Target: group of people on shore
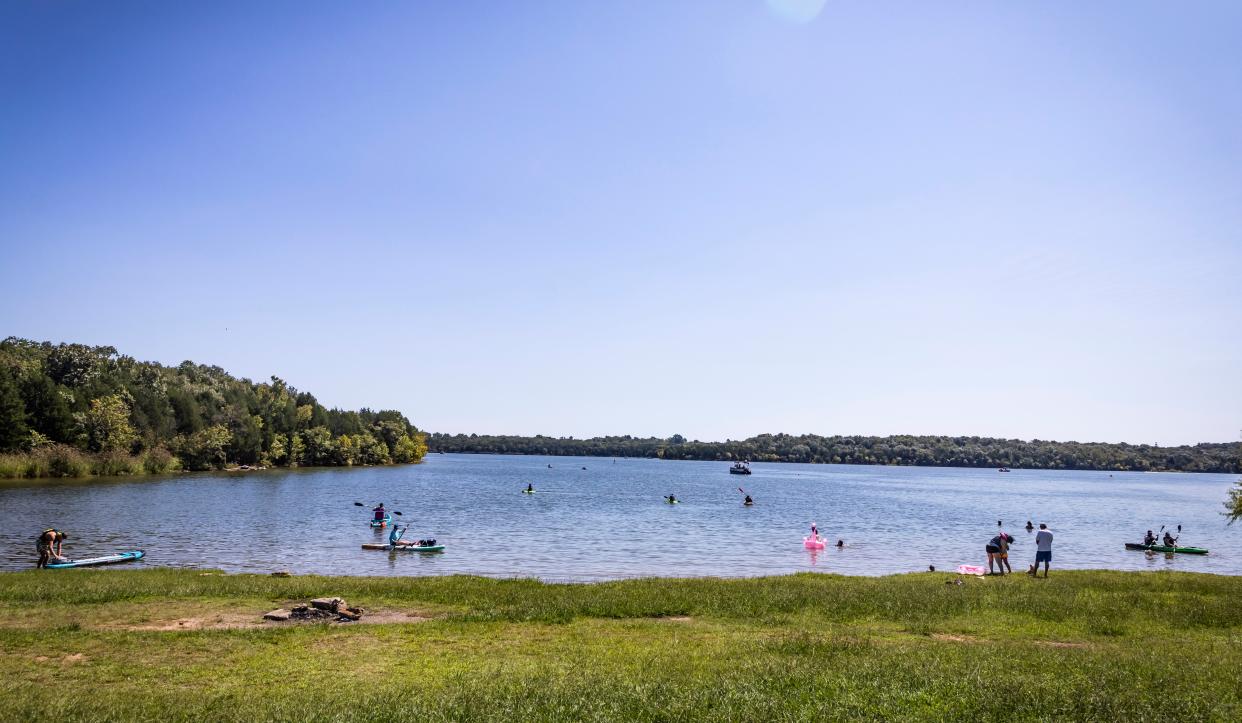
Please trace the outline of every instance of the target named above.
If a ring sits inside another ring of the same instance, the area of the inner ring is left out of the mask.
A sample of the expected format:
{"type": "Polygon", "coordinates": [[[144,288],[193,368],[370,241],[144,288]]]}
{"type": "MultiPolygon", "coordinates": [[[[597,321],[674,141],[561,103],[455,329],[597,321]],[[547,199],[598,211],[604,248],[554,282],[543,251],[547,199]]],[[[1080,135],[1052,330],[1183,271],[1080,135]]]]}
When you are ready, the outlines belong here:
{"type": "MultiPolygon", "coordinates": [[[[1001,529],[1002,522],[998,521],[998,533],[985,544],[988,564],[988,573],[1002,575],[1013,572],[1008,559],[1010,546],[1015,542],[1015,538],[1001,529]]],[[[1048,577],[1052,553],[1053,534],[1043,522],[1039,526],[1039,531],[1035,533],[1036,551],[1035,561],[1026,572],[1033,576],[1037,575],[1040,562],[1044,567],[1044,578],[1048,577]]],[[[1035,527],[1032,522],[1028,520],[1025,527],[1028,533],[1034,531],[1035,527]]]]}

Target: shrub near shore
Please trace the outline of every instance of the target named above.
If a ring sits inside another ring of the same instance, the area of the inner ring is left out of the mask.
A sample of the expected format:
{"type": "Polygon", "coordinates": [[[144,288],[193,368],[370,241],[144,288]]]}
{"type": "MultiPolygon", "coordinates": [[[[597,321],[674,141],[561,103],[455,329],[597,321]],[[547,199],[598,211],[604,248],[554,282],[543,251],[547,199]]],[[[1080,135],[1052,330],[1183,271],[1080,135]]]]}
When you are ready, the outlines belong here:
{"type": "Polygon", "coordinates": [[[7,701],[0,719],[423,720],[725,720],[886,719],[1235,720],[1242,700],[1235,673],[1241,666],[1242,578],[1192,574],[1074,571],[1035,581],[1022,575],[954,583],[951,574],[915,574],[866,579],[810,574],[760,579],[649,579],[579,585],[457,576],[428,578],[273,577],[153,569],[14,573],[0,576],[0,697],[7,701]],[[325,625],[263,624],[258,617],[272,607],[321,595],[339,595],[382,619],[404,623],[325,625]]]}
{"type": "Polygon", "coordinates": [[[121,475],[160,474],[176,471],[181,468],[180,461],[164,448],[156,448],[132,455],[117,451],[94,454],[86,453],[68,446],[56,444],[44,446],[25,453],[8,454],[0,455],[0,478],[84,477],[94,475],[116,476],[121,475]]]}

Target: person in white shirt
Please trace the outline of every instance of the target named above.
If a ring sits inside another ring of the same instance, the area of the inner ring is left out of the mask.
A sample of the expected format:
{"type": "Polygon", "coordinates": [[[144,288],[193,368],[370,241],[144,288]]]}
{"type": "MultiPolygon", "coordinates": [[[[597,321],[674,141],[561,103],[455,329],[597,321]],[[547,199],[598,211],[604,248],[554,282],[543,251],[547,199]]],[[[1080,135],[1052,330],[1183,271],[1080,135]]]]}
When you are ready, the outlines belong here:
{"type": "Polygon", "coordinates": [[[1052,554],[1051,550],[1052,546],[1053,536],[1052,532],[1048,530],[1046,524],[1041,523],[1035,537],[1036,547],[1036,557],[1033,572],[1037,573],[1040,562],[1044,563],[1044,577],[1047,578],[1052,554]]]}

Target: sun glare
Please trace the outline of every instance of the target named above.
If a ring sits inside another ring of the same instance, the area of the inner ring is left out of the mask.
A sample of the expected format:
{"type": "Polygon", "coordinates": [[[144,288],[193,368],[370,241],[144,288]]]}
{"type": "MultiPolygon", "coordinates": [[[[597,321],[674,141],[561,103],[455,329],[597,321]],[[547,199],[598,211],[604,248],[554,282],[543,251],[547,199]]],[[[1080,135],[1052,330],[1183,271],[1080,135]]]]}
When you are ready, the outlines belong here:
{"type": "Polygon", "coordinates": [[[789,21],[801,24],[809,23],[820,14],[827,0],[766,0],[769,9],[779,17],[789,21]]]}

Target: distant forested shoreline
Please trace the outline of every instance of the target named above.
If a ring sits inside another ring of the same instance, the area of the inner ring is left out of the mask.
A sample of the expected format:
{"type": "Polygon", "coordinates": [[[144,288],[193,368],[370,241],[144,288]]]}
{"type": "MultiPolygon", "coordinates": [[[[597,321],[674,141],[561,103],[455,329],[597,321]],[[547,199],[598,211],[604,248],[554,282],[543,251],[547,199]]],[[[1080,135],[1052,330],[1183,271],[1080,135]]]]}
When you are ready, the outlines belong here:
{"type": "Polygon", "coordinates": [[[173,368],[119,354],[114,347],[42,342],[10,337],[0,342],[0,477],[69,477],[218,469],[231,465],[266,466],[323,466],[376,465],[419,462],[427,452],[425,436],[399,411],[348,411],[324,408],[311,393],[300,391],[273,375],[267,383],[235,378],[220,368],[186,361],[173,368]]]}
{"type": "Polygon", "coordinates": [[[430,433],[427,447],[434,452],[481,453],[568,456],[633,457],[684,460],[822,463],[884,465],[1130,471],[1172,471],[1226,473],[1242,473],[1242,443],[1212,443],[1171,447],[1117,443],[1087,443],[958,436],[837,436],[765,434],[743,440],[719,442],[690,441],[679,435],[668,438],[617,436],[585,439],[430,433]]]}

